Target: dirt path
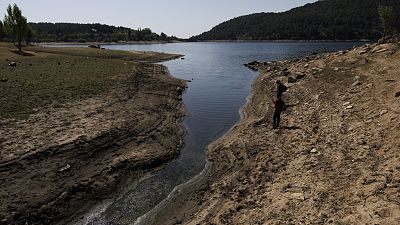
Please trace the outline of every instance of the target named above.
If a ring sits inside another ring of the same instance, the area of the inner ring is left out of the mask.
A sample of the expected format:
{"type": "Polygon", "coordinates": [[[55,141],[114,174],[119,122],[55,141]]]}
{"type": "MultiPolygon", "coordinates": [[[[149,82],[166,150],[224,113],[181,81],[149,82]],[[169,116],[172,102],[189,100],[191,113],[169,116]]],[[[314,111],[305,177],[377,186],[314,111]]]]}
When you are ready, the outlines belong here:
{"type": "Polygon", "coordinates": [[[261,74],[254,83],[252,96],[243,111],[243,118],[230,132],[209,147],[208,158],[213,164],[211,170],[203,180],[180,191],[156,216],[152,224],[369,224],[397,224],[400,220],[400,154],[400,97],[396,97],[400,91],[400,58],[399,43],[394,44],[374,44],[335,53],[321,54],[315,56],[281,62],[265,63],[258,63],[254,67],[260,70],[261,74]],[[294,78],[283,98],[289,106],[287,111],[282,115],[282,129],[272,130],[272,101],[275,89],[275,82],[278,78],[286,83],[290,77],[294,78]]]}
{"type": "Polygon", "coordinates": [[[110,92],[88,99],[71,102],[57,107],[49,106],[30,116],[25,120],[1,120],[0,139],[0,224],[53,224],[58,221],[63,221],[72,216],[77,216],[99,200],[115,196],[127,184],[146,173],[157,168],[178,155],[183,143],[184,131],[181,126],[181,121],[185,114],[181,106],[181,97],[176,88],[185,88],[185,82],[169,76],[166,68],[162,65],[141,63],[136,65],[134,71],[122,78],[110,92]]]}

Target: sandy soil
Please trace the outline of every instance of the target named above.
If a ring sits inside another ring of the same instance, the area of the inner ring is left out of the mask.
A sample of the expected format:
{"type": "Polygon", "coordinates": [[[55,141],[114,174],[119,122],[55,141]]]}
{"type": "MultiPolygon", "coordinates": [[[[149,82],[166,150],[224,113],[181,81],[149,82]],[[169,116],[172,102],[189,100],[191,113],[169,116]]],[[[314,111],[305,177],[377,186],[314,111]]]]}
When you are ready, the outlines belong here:
{"type": "Polygon", "coordinates": [[[211,169],[202,179],[178,191],[176,195],[167,201],[154,218],[152,224],[400,224],[400,92],[400,44],[396,43],[368,45],[350,50],[279,62],[256,63],[253,67],[262,72],[253,85],[253,92],[242,112],[242,120],[225,135],[210,146],[208,150],[208,158],[211,163],[211,169]],[[282,117],[282,127],[277,130],[272,129],[273,99],[275,95],[275,83],[277,79],[284,81],[290,89],[283,96],[289,107],[282,117]],[[289,78],[295,83],[287,84],[289,78]]]}
{"type": "Polygon", "coordinates": [[[185,88],[185,82],[169,76],[166,68],[162,65],[142,63],[136,66],[134,71],[122,78],[110,92],[92,98],[44,108],[24,120],[5,119],[0,121],[0,224],[44,224],[65,223],[67,218],[77,216],[101,199],[114,197],[124,186],[148,172],[157,168],[178,155],[183,142],[184,131],[181,126],[181,121],[185,114],[177,88],[185,88]]]}

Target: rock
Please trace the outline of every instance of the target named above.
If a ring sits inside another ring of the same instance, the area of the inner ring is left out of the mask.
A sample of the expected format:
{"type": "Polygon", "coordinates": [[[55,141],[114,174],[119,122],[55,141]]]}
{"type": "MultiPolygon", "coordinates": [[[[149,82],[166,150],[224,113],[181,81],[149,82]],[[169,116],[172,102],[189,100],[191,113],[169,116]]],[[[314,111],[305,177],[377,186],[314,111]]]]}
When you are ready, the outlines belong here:
{"type": "Polygon", "coordinates": [[[59,168],[59,172],[63,172],[69,170],[70,170],[71,167],[70,164],[67,164],[67,165],[63,167],[60,169],[59,168]]]}
{"type": "Polygon", "coordinates": [[[1,80],[0,78],[0,82],[7,82],[9,80],[6,78],[2,78],[1,80]]]}
{"type": "Polygon", "coordinates": [[[271,62],[264,62],[263,64],[264,66],[268,66],[272,64],[271,62]]]}
{"type": "Polygon", "coordinates": [[[365,50],[362,50],[358,53],[361,54],[359,55],[364,54],[368,52],[365,50]]]}
{"type": "Polygon", "coordinates": [[[289,76],[290,74],[290,72],[288,71],[282,71],[281,74],[281,76],[289,76]]]}
{"type": "Polygon", "coordinates": [[[395,95],[395,97],[400,97],[400,92],[397,92],[395,95]]]}
{"type": "Polygon", "coordinates": [[[354,107],[350,105],[345,108],[347,109],[352,109],[354,107]]]}
{"type": "Polygon", "coordinates": [[[305,197],[303,193],[293,193],[290,195],[290,199],[295,200],[299,200],[304,201],[305,199],[305,197]]]}
{"type": "Polygon", "coordinates": [[[342,106],[350,105],[352,103],[348,102],[346,102],[342,104],[344,105],[342,106]]]}
{"type": "Polygon", "coordinates": [[[258,71],[258,69],[256,67],[248,65],[245,64],[246,67],[254,71],[258,71]]]}
{"type": "Polygon", "coordinates": [[[353,86],[357,86],[361,85],[361,82],[357,80],[358,81],[356,81],[351,85],[353,86]]]}
{"type": "Polygon", "coordinates": [[[178,95],[182,95],[183,91],[182,88],[178,87],[176,89],[178,95]]]}
{"type": "Polygon", "coordinates": [[[304,78],[306,76],[303,74],[297,74],[296,76],[296,80],[299,80],[304,78]]]}
{"type": "Polygon", "coordinates": [[[315,148],[314,148],[309,152],[314,154],[319,152],[317,150],[316,148],[315,148]]]}
{"type": "Polygon", "coordinates": [[[343,55],[345,53],[342,51],[340,51],[335,54],[338,56],[343,55]]]}
{"type": "Polygon", "coordinates": [[[255,66],[259,65],[261,63],[257,61],[253,61],[251,62],[243,65],[253,70],[258,71],[258,70],[255,66]]]}
{"type": "Polygon", "coordinates": [[[294,78],[289,76],[288,79],[288,83],[295,83],[297,80],[294,78]]]}
{"type": "Polygon", "coordinates": [[[92,44],[87,47],[91,48],[95,48],[99,49],[102,47],[98,44],[92,44]]]}
{"type": "Polygon", "coordinates": [[[309,66],[309,64],[305,64],[304,67],[304,68],[308,68],[309,66]]]}
{"type": "Polygon", "coordinates": [[[380,53],[388,51],[388,49],[382,49],[380,50],[379,50],[375,53],[380,53]]]}
{"type": "Polygon", "coordinates": [[[186,58],[182,57],[181,56],[181,60],[184,60],[186,58]]]}
{"type": "Polygon", "coordinates": [[[257,61],[252,61],[252,62],[245,64],[251,66],[257,65],[260,63],[257,61]]]}
{"type": "Polygon", "coordinates": [[[10,62],[9,65],[11,67],[16,67],[17,66],[16,62],[10,62]]]}
{"type": "Polygon", "coordinates": [[[337,68],[334,68],[334,71],[339,71],[339,68],[335,67],[337,68]]]}
{"type": "Polygon", "coordinates": [[[388,113],[388,110],[383,110],[380,112],[380,116],[382,116],[388,113]]]}
{"type": "Polygon", "coordinates": [[[390,36],[386,36],[382,38],[377,42],[381,44],[388,43],[399,43],[400,41],[400,35],[388,35],[390,36]]]}

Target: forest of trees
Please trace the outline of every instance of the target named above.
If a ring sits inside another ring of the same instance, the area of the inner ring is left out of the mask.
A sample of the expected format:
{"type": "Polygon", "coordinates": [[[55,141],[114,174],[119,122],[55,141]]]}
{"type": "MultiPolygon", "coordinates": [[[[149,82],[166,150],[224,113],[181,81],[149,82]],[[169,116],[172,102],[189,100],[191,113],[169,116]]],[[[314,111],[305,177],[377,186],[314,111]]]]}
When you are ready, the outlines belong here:
{"type": "Polygon", "coordinates": [[[357,40],[364,39],[375,40],[380,38],[384,34],[398,33],[400,29],[400,0],[321,0],[316,2],[281,13],[259,13],[238,17],[220,24],[215,27],[211,30],[200,35],[190,38],[191,41],[212,40],[357,40]]]}
{"type": "Polygon", "coordinates": [[[21,9],[15,4],[10,4],[7,8],[4,20],[0,20],[0,41],[6,41],[15,43],[21,53],[22,41],[27,45],[33,42],[114,42],[137,41],[171,41],[180,40],[179,38],[161,33],[160,35],[153,32],[148,28],[136,30],[124,27],[118,27],[100,24],[89,24],[67,23],[28,23],[26,17],[22,15],[21,9]]]}
{"type": "Polygon", "coordinates": [[[163,33],[159,34],[154,33],[151,29],[148,28],[136,30],[124,27],[118,27],[100,24],[88,24],[66,23],[29,23],[35,32],[35,40],[39,42],[108,42],[131,41],[167,41],[180,40],[175,36],[170,37],[163,33]]]}

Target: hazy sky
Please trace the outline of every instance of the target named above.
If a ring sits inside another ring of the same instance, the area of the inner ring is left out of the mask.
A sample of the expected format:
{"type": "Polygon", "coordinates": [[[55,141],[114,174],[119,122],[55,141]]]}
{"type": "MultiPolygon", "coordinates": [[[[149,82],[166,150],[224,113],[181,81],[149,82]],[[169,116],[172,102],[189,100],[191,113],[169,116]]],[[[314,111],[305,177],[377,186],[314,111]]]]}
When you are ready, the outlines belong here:
{"type": "Polygon", "coordinates": [[[164,32],[168,35],[173,35],[184,38],[199,34],[210,29],[216,25],[222,22],[238,16],[259,12],[279,12],[288,10],[292,8],[316,1],[317,0],[156,0],[116,0],[112,1],[96,0],[15,0],[0,0],[0,18],[3,19],[7,5],[15,3],[21,8],[24,15],[32,22],[65,22],[88,23],[98,23],[129,27],[134,29],[147,27],[158,33],[164,32]]]}

